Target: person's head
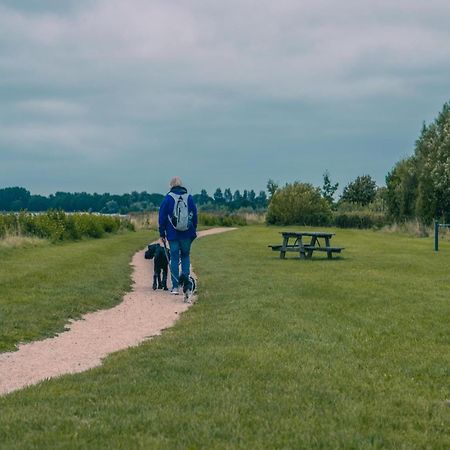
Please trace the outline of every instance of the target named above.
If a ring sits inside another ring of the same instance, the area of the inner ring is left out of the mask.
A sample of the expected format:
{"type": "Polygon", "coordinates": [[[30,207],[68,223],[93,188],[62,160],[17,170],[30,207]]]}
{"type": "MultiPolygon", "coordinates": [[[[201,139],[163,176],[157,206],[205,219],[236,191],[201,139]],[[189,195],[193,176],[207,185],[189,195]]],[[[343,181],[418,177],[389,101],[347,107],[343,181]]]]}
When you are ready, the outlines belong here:
{"type": "Polygon", "coordinates": [[[180,177],[176,176],[171,179],[169,184],[170,186],[170,188],[182,186],[182,181],[180,177]]]}

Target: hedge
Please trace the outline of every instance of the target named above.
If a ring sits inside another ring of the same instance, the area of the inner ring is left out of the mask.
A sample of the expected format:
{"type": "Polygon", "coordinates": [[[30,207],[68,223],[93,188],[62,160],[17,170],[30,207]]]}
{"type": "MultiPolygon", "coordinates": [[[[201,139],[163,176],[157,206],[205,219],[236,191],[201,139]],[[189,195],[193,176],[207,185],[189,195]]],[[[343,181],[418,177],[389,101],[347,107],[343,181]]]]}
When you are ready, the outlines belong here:
{"type": "Polygon", "coordinates": [[[8,214],[0,214],[0,238],[10,235],[32,236],[51,240],[53,242],[69,240],[78,240],[84,237],[96,238],[100,238],[108,233],[115,233],[124,229],[134,231],[134,226],[129,220],[115,216],[110,216],[78,213],[72,214],[67,214],[59,210],[51,210],[41,214],[35,214],[24,212],[17,214],[12,213],[8,214]]]}

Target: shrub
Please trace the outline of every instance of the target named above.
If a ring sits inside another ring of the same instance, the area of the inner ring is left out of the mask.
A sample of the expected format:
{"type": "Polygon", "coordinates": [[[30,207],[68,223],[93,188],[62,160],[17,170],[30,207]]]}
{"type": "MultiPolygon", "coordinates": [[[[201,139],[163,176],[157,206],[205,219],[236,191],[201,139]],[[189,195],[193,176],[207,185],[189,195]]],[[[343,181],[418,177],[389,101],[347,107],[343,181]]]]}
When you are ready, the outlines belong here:
{"type": "Polygon", "coordinates": [[[206,213],[202,212],[198,214],[198,224],[206,226],[220,226],[227,227],[240,226],[244,226],[248,224],[245,217],[241,215],[235,214],[218,214],[206,213]]]}
{"type": "Polygon", "coordinates": [[[334,226],[341,228],[358,228],[360,229],[375,228],[373,227],[380,228],[386,225],[387,221],[386,217],[383,213],[379,213],[366,211],[354,211],[352,212],[338,212],[334,213],[333,218],[333,222],[334,226]]]}
{"type": "Polygon", "coordinates": [[[268,224],[288,225],[294,224],[299,225],[328,225],[331,221],[331,209],[329,203],[322,197],[319,189],[314,187],[308,183],[303,183],[295,182],[277,190],[272,197],[269,207],[266,219],[268,224]]]}
{"type": "Polygon", "coordinates": [[[134,225],[127,219],[122,219],[117,217],[78,213],[76,214],[67,214],[62,211],[56,210],[51,210],[41,214],[33,214],[22,212],[19,214],[12,214],[0,215],[0,239],[8,235],[27,236],[32,236],[51,240],[53,242],[68,240],[77,240],[83,237],[100,238],[106,233],[114,233],[124,229],[134,231],[134,225]]]}

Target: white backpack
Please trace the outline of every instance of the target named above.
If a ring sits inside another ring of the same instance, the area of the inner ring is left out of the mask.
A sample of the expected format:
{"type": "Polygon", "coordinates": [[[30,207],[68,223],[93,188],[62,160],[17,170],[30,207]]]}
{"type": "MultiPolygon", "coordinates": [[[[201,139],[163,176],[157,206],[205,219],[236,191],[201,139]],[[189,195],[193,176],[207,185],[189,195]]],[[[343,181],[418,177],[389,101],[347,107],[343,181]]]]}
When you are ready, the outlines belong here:
{"type": "Polygon", "coordinates": [[[178,231],[187,231],[191,225],[193,213],[189,213],[188,206],[188,200],[189,194],[176,194],[170,191],[169,195],[174,199],[174,208],[171,216],[169,216],[169,220],[173,227],[178,231]]]}

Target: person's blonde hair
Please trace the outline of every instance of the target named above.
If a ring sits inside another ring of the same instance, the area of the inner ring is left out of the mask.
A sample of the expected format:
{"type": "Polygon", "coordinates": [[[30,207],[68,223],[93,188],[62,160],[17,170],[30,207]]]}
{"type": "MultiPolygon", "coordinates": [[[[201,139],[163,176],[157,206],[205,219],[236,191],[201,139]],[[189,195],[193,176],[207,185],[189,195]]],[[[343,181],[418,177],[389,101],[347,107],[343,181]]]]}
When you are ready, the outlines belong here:
{"type": "Polygon", "coordinates": [[[169,184],[171,188],[179,186],[182,186],[182,181],[180,177],[176,176],[171,179],[169,184]]]}

